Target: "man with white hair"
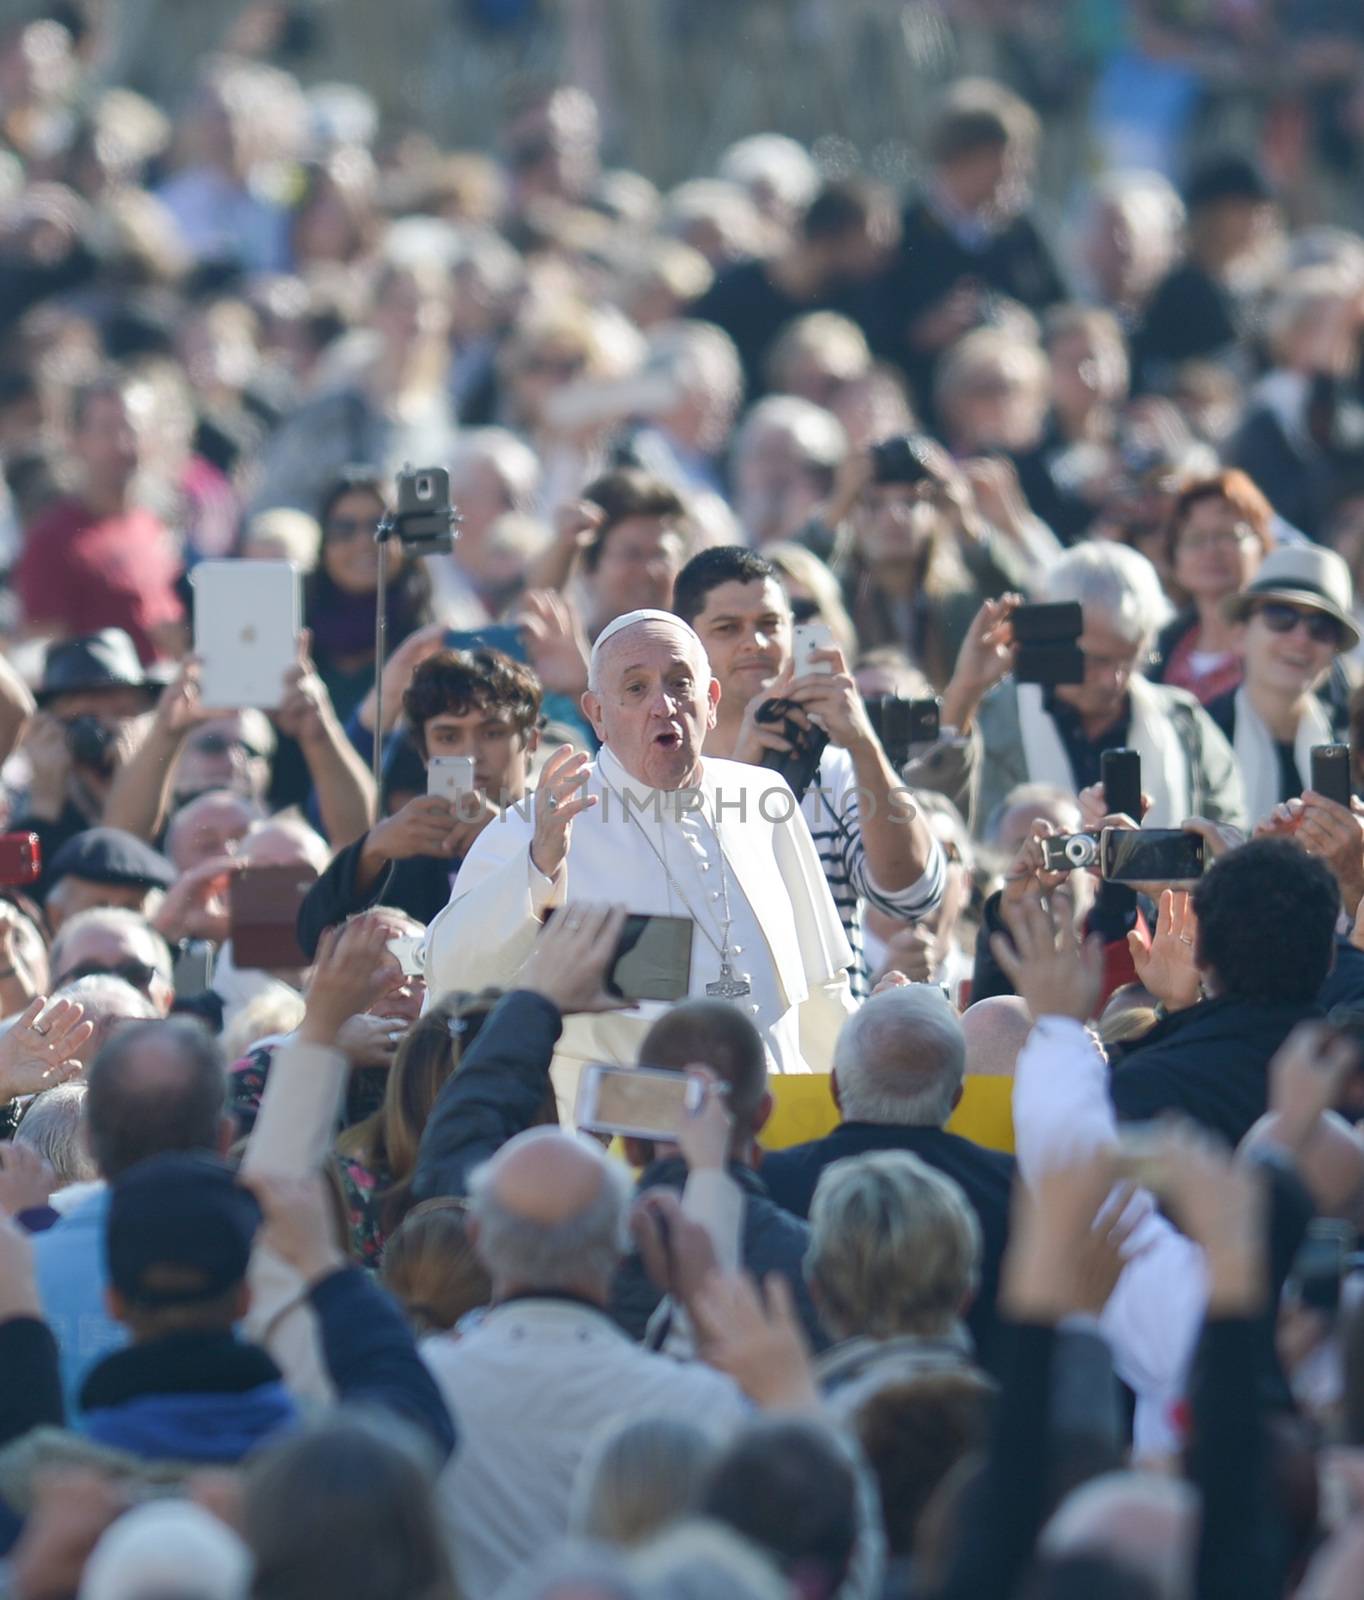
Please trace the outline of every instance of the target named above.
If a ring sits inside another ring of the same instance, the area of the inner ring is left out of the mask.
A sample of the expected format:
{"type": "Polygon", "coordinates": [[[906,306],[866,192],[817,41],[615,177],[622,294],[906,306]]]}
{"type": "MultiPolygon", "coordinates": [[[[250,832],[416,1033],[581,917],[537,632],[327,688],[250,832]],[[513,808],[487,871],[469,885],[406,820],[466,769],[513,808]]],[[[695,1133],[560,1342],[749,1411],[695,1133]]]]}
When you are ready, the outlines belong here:
{"type": "Polygon", "coordinates": [[[1086,661],[1082,683],[1044,686],[1007,679],[985,696],[975,720],[981,749],[975,816],[988,818],[1017,784],[1053,783],[1073,795],[1099,781],[1102,751],[1129,746],[1140,752],[1142,787],[1153,802],[1144,819],[1149,826],[1176,828],[1192,816],[1241,827],[1245,820],[1241,787],[1230,745],[1193,696],[1181,690],[1148,681],[1140,672],[1168,609],[1155,568],[1138,552],[1114,543],[1076,544],[1047,574],[1044,600],[1080,602],[1084,625],[1078,643],[1086,661]]]}
{"type": "MultiPolygon", "coordinates": [[[[697,634],[670,612],[636,611],[616,619],[596,639],[583,708],[604,746],[595,761],[565,745],[548,759],[532,802],[506,812],[477,837],[455,882],[451,902],[429,927],[425,960],[431,992],[511,985],[548,911],[574,920],[581,903],[623,898],[631,912],[685,918],[693,924],[687,994],[730,1000],[747,1010],[782,1073],[825,1069],[839,1028],[852,1009],[847,971],[853,957],[805,821],[789,788],[778,775],[746,764],[702,758],[703,743],[714,722],[720,690],[697,634]]],[[[641,1039],[665,1007],[649,1000],[626,1012],[570,1018],[564,1027],[555,1081],[562,1096],[582,1061],[636,1062],[641,1039]]]]}
{"type": "Polygon", "coordinates": [[[983,1244],[980,1287],[967,1320],[979,1346],[992,1337],[995,1296],[1005,1242],[1014,1165],[1012,1157],[984,1149],[946,1130],[945,1124],[961,1097],[966,1054],[962,1023],[939,987],[927,984],[907,984],[885,990],[869,999],[844,1025],[834,1052],[832,1089],[843,1120],[825,1137],[764,1156],[760,1172],[772,1198],[800,1216],[807,1216],[822,1173],[836,1161],[874,1151],[899,1150],[913,1154],[960,1185],[979,1221],[983,1244]]]}
{"type": "Polygon", "coordinates": [[[1038,1551],[1047,1558],[1079,1554],[1101,1555],[1147,1579],[1154,1600],[1188,1600],[1194,1589],[1194,1565],[1197,1552],[1199,1497],[1192,1484],[1151,1472],[1113,1472],[1090,1480],[1064,1500],[1041,1535],[1038,1551]]]}
{"type": "Polygon", "coordinates": [[[166,941],[140,913],[123,907],[98,907],[77,914],[63,924],[52,944],[50,960],[53,985],[63,986],[91,976],[112,976],[123,979],[152,1004],[156,1015],[167,1016],[174,996],[171,955],[166,941]]]}
{"type": "Polygon", "coordinates": [[[735,509],[746,538],[755,547],[793,537],[828,499],[834,487],[835,473],[849,452],[846,432],[833,413],[797,395],[772,395],[751,407],[736,437],[731,460],[735,509]]]}
{"type": "Polygon", "coordinates": [[[461,1447],[436,1484],[437,1501],[466,1593],[488,1595],[555,1537],[566,1534],[575,1475],[594,1433],[613,1419],[649,1415],[703,1417],[718,1427],[741,1416],[745,1404],[730,1380],[707,1368],[681,1364],[639,1348],[622,1333],[607,1313],[613,1276],[627,1246],[632,1185],[628,1169],[590,1141],[541,1127],[516,1136],[471,1177],[468,1233],[492,1283],[492,1305],[480,1324],[459,1338],[428,1341],[422,1352],[457,1420],[461,1447]]]}

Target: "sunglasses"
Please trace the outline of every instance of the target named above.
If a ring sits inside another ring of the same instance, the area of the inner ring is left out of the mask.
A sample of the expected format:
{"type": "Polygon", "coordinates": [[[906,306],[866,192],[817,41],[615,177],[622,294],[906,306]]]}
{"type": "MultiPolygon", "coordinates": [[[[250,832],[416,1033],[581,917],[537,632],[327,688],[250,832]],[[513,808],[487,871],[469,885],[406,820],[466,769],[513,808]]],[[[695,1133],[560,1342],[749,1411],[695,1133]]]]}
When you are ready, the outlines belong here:
{"type": "Polygon", "coordinates": [[[1290,634],[1301,622],[1306,623],[1309,638],[1315,643],[1339,648],[1341,643],[1341,626],[1330,616],[1320,612],[1303,610],[1283,602],[1270,601],[1260,606],[1257,613],[1271,632],[1281,635],[1290,634]]]}
{"type": "Polygon", "coordinates": [[[134,961],[128,961],[117,964],[105,964],[97,962],[89,962],[73,968],[63,976],[62,983],[66,984],[90,976],[114,976],[122,979],[136,989],[145,993],[157,974],[157,969],[145,963],[134,961]]]}
{"type": "Polygon", "coordinates": [[[377,522],[358,517],[337,516],[328,519],[325,529],[325,537],[328,543],[349,542],[361,536],[373,537],[377,522]]]}

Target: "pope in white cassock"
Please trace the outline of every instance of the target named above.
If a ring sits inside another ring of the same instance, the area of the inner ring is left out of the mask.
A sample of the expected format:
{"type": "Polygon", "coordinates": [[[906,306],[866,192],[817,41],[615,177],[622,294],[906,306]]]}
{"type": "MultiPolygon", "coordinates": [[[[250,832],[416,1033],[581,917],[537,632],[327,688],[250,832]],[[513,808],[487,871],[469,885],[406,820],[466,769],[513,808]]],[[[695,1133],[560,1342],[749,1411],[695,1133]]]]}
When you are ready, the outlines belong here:
{"type": "MultiPolygon", "coordinates": [[[[632,912],[687,917],[694,922],[689,994],[722,996],[745,1008],[766,1040],[777,1071],[828,1071],[836,1034],[853,1007],[846,972],[853,958],[802,811],[782,778],[766,769],[701,755],[721,695],[700,640],[687,624],[665,612],[644,610],[621,616],[604,629],[593,649],[583,708],[603,745],[595,762],[565,746],[545,764],[533,801],[496,819],[481,831],[458,873],[450,902],[429,927],[426,948],[427,982],[433,994],[492,985],[511,988],[549,908],[573,921],[575,903],[620,904],[632,912]]],[[[635,1064],[643,1035],[667,1005],[644,1001],[631,1011],[567,1017],[556,1060],[556,1083],[562,1100],[583,1061],[635,1064]]]]}

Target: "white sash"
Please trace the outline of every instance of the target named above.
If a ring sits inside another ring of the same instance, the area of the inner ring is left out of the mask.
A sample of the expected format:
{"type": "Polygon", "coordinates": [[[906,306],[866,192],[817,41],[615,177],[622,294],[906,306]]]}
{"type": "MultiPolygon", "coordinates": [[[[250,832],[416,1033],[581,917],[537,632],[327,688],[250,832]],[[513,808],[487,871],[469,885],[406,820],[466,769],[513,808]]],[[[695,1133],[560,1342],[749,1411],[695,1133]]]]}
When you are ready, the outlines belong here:
{"type": "MultiPolygon", "coordinates": [[[[1274,740],[1267,726],[1255,710],[1243,685],[1235,694],[1234,752],[1245,792],[1247,820],[1252,827],[1266,816],[1280,800],[1280,768],[1274,740]]],[[[1298,724],[1294,741],[1295,762],[1304,784],[1310,782],[1311,750],[1314,745],[1332,742],[1334,737],[1329,715],[1317,695],[1308,695],[1306,709],[1298,724]]]]}
{"type": "MultiPolygon", "coordinates": [[[[1193,813],[1192,785],[1187,756],[1157,691],[1144,678],[1134,675],[1129,684],[1130,715],[1127,745],[1140,753],[1142,788],[1153,800],[1144,820],[1147,826],[1177,828],[1193,813]]],[[[1016,686],[1020,729],[1029,781],[1052,784],[1074,794],[1078,788],[1056,724],[1044,708],[1042,687],[1033,683],[1016,686]]]]}

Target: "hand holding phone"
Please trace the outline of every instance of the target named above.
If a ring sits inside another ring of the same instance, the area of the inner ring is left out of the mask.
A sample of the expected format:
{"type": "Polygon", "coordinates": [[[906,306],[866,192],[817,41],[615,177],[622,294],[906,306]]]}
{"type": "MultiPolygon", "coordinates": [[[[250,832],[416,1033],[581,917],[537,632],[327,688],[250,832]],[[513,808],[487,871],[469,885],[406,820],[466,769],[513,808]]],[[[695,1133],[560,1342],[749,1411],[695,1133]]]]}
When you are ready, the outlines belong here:
{"type": "Polygon", "coordinates": [[[705,1093],[704,1081],[689,1073],[640,1067],[624,1067],[595,1063],[587,1065],[580,1076],[574,1121],[583,1131],[647,1139],[675,1139],[686,1118],[700,1109],[705,1093]]]}
{"type": "Polygon", "coordinates": [[[1352,792],[1351,779],[1351,754],[1349,745],[1338,743],[1314,746],[1311,751],[1310,785],[1314,792],[1349,810],[1352,792]]]}
{"type": "Polygon", "coordinates": [[[834,670],[832,662],[815,660],[815,652],[829,651],[837,647],[831,628],[823,622],[809,622],[796,625],[793,630],[793,677],[798,678],[814,674],[832,675],[834,670]]]}

